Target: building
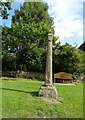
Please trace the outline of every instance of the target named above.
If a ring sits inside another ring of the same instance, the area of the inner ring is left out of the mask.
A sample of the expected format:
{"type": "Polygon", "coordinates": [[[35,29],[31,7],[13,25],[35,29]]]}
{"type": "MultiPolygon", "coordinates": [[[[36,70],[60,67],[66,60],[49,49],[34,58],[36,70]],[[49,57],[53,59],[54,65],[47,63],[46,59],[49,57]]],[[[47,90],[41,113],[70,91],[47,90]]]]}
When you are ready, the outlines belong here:
{"type": "Polygon", "coordinates": [[[85,40],[84,43],[80,45],[80,47],[78,49],[85,51],[85,40]]]}

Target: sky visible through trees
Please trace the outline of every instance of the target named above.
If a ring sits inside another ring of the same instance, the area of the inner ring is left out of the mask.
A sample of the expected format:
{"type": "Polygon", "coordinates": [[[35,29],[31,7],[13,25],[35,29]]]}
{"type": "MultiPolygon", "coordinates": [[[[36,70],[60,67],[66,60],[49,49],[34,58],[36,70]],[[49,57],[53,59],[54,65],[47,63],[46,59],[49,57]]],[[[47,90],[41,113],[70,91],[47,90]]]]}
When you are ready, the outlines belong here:
{"type": "MultiPolygon", "coordinates": [[[[64,0],[61,2],[57,0],[56,1],[56,2],[53,0],[51,3],[49,0],[45,0],[45,2],[47,2],[49,6],[49,10],[48,11],[51,16],[54,17],[54,21],[55,35],[58,36],[58,35],[60,36],[58,40],[61,41],[61,44],[65,44],[66,42],[74,46],[79,46],[82,42],[83,44],[83,0],[69,0],[68,2],[65,0],[64,0]]],[[[10,27],[11,25],[11,19],[13,14],[14,16],[14,9],[18,9],[20,8],[20,4],[24,3],[23,2],[23,0],[22,0],[18,2],[15,0],[14,4],[13,2],[12,5],[12,10],[10,11],[9,12],[10,15],[8,20],[3,20],[2,22],[6,24],[6,25],[10,27]]],[[[1,21],[0,19],[0,23],[1,25],[1,21]]]]}

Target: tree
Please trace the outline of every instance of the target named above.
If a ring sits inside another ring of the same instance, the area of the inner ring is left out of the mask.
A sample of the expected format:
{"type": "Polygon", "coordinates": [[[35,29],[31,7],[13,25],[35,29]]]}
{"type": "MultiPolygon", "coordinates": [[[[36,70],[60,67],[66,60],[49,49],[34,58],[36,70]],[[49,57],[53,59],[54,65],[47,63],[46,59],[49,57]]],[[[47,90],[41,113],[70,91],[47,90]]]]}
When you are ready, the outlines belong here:
{"type": "MultiPolygon", "coordinates": [[[[3,32],[3,43],[2,41],[3,47],[3,64],[6,63],[7,58],[7,57],[11,56],[10,59],[10,61],[12,64],[11,60],[13,61],[14,58],[14,61],[16,57],[16,67],[14,63],[13,71],[16,68],[16,70],[20,70],[29,71],[27,70],[43,72],[45,71],[46,51],[47,41],[47,34],[49,30],[50,30],[54,31],[53,24],[53,18],[50,17],[48,13],[48,6],[46,3],[40,2],[25,2],[20,8],[20,10],[16,10],[15,13],[15,14],[12,19],[12,24],[11,28],[4,27],[3,32]],[[14,54],[15,57],[12,56],[14,54]],[[5,53],[6,50],[6,55],[5,53]],[[4,59],[5,57],[6,59],[4,59]]],[[[53,41],[54,46],[57,46],[57,44],[55,44],[55,42],[58,38],[54,36],[54,43],[53,41]]],[[[7,67],[10,69],[12,68],[7,67]]],[[[9,62],[9,57],[8,60],[9,62]]],[[[6,67],[5,65],[4,67],[6,67]]]]}
{"type": "Polygon", "coordinates": [[[77,48],[70,46],[72,45],[67,44],[66,45],[62,45],[59,49],[55,50],[54,67],[55,65],[54,71],[57,72],[64,72],[71,73],[74,74],[72,73],[78,74],[76,73],[80,74],[82,69],[81,65],[82,67],[82,53],[79,49],[75,49],[77,48]]]}
{"type": "Polygon", "coordinates": [[[9,70],[16,70],[16,53],[12,52],[12,49],[10,49],[11,43],[12,42],[10,38],[10,36],[11,28],[9,28],[5,26],[3,27],[2,28],[2,63],[3,69],[4,71],[9,70]]]}
{"type": "Polygon", "coordinates": [[[24,5],[20,7],[20,10],[15,10],[15,14],[12,18],[12,22],[14,23],[18,21],[19,21],[20,18],[23,18],[23,20],[25,23],[29,23],[30,22],[35,21],[35,23],[37,23],[43,21],[51,27],[53,24],[53,18],[49,16],[51,15],[48,14],[48,5],[46,3],[40,2],[26,2],[23,4],[24,5]]]}
{"type": "Polygon", "coordinates": [[[1,9],[1,15],[0,15],[2,18],[3,19],[8,19],[9,13],[8,15],[8,10],[9,10],[13,9],[11,7],[11,2],[0,2],[0,7],[1,5],[0,11],[1,9]]]}
{"type": "Polygon", "coordinates": [[[45,68],[46,64],[45,65],[46,61],[45,63],[46,59],[46,50],[42,48],[35,48],[31,50],[30,49],[26,47],[27,48],[24,48],[20,51],[18,52],[17,57],[17,68],[18,70],[29,71],[30,71],[45,72],[45,68]]]}
{"type": "Polygon", "coordinates": [[[22,5],[24,6],[21,6],[20,10],[16,10],[15,13],[15,14],[12,18],[12,29],[13,31],[11,36],[13,37],[14,35],[14,39],[15,39],[13,44],[17,45],[15,46],[16,48],[14,49],[22,49],[24,47],[29,46],[30,50],[31,49],[37,46],[37,47],[46,48],[47,42],[47,33],[51,28],[53,31],[53,26],[52,28],[53,23],[53,19],[49,16],[48,12],[48,8],[47,4],[46,4],[42,2],[26,2],[22,5]]]}

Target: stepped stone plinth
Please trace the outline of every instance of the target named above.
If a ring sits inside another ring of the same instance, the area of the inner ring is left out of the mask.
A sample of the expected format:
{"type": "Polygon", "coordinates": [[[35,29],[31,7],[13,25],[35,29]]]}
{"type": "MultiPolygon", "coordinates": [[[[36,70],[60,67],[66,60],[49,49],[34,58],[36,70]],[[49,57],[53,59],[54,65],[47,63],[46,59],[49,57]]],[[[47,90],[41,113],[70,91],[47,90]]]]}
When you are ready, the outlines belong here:
{"type": "Polygon", "coordinates": [[[50,98],[57,99],[58,98],[58,94],[56,90],[55,86],[53,86],[49,85],[51,86],[47,85],[43,84],[45,85],[41,85],[39,93],[40,98],[41,97],[50,98]]]}

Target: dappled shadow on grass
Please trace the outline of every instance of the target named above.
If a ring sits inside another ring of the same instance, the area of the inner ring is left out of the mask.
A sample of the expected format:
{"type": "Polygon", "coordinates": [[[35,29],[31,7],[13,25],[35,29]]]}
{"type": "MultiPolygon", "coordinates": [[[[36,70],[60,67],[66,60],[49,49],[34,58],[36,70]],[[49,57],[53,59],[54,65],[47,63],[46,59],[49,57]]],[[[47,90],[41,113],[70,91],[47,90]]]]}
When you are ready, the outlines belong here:
{"type": "Polygon", "coordinates": [[[8,88],[0,88],[0,89],[12,91],[20,92],[24,93],[28,93],[32,95],[33,96],[38,96],[38,92],[36,91],[32,91],[28,92],[28,91],[19,90],[8,88]]]}

